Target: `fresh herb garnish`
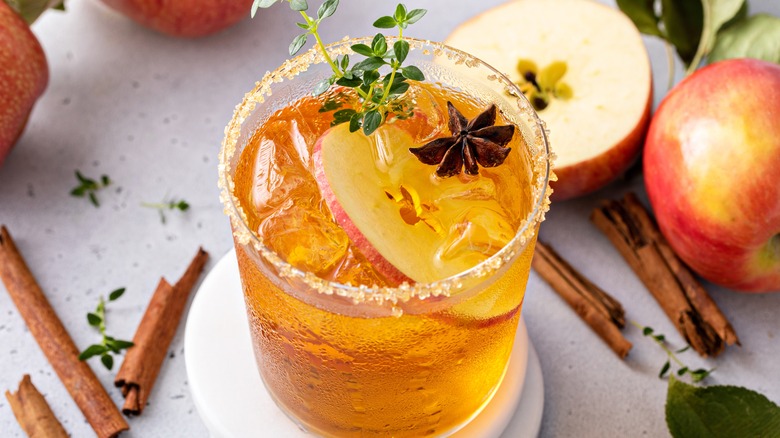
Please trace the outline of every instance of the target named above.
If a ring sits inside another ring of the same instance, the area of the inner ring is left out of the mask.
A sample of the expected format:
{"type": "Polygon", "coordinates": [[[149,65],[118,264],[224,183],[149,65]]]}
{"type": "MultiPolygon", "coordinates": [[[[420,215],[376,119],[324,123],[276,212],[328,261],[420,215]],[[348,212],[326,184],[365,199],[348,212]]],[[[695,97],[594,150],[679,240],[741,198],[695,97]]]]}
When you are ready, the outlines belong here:
{"type": "Polygon", "coordinates": [[[183,212],[187,211],[190,207],[190,206],[185,200],[181,199],[172,198],[169,200],[164,200],[159,203],[142,203],[141,206],[144,207],[158,210],[162,224],[166,224],[165,210],[175,211],[177,210],[183,212]]]}
{"type": "MultiPolygon", "coordinates": [[[[404,29],[420,20],[428,12],[423,9],[414,9],[410,11],[402,4],[398,4],[393,15],[381,17],[374,22],[373,26],[382,29],[398,28],[398,37],[390,48],[386,35],[377,32],[370,46],[366,44],[357,44],[350,47],[354,52],[367,58],[351,66],[349,55],[344,55],[333,60],[327,52],[318,32],[322,20],[334,14],[339,4],[339,0],[326,0],[317,11],[317,18],[311,17],[305,12],[308,8],[307,0],[287,0],[292,10],[299,11],[305,22],[296,24],[305,31],[294,39],[289,48],[290,56],[295,55],[306,43],[310,34],[315,38],[317,47],[333,71],[332,75],[318,83],[313,91],[314,95],[319,95],[327,91],[334,84],[354,90],[359,95],[360,107],[356,109],[350,108],[337,110],[334,114],[334,124],[349,123],[350,133],[362,129],[365,135],[370,135],[385,122],[390,114],[398,114],[400,118],[407,118],[411,113],[408,104],[404,104],[401,97],[410,87],[408,80],[423,81],[425,76],[417,66],[403,66],[410,49],[409,43],[402,38],[404,29]],[[390,72],[383,75],[379,69],[390,67],[390,72]]],[[[281,0],[255,0],[252,7],[252,17],[259,8],[267,8],[281,0]]],[[[330,110],[340,109],[342,103],[336,101],[324,104],[330,110]]]]}
{"type": "Polygon", "coordinates": [[[673,362],[678,367],[674,373],[678,376],[683,376],[688,374],[693,382],[700,382],[709,376],[715,369],[692,369],[679,360],[680,359],[676,356],[689,350],[689,346],[673,351],[669,348],[665,335],[655,333],[653,328],[641,325],[635,322],[631,323],[641,330],[644,336],[652,338],[662,349],[667,355],[667,359],[659,372],[658,378],[664,378],[670,372],[673,362]]]}
{"type": "Polygon", "coordinates": [[[112,180],[106,175],[102,175],[98,181],[84,176],[79,170],[75,170],[75,174],[78,181],[79,185],[72,189],[70,193],[71,196],[82,198],[86,196],[95,207],[99,207],[100,205],[96,195],[97,191],[110,185],[112,180]]]}
{"type": "MultiPolygon", "coordinates": [[[[123,350],[133,346],[133,342],[116,339],[106,334],[106,327],[105,306],[106,302],[101,295],[95,311],[87,313],[87,320],[90,326],[96,327],[102,336],[102,343],[90,345],[79,356],[79,360],[86,360],[94,356],[100,356],[101,362],[108,370],[112,369],[114,361],[112,354],[118,354],[123,350]]],[[[125,288],[120,288],[111,292],[108,297],[109,302],[117,301],[125,292],[125,288]]]]}
{"type": "Polygon", "coordinates": [[[692,386],[670,376],[667,394],[666,411],[666,419],[669,432],[674,438],[695,437],[729,438],[734,437],[757,437],[776,438],[780,437],[780,407],[759,393],[742,387],[720,385],[705,387],[692,386]]]}
{"type": "Polygon", "coordinates": [[[422,162],[431,165],[439,164],[435,172],[438,176],[444,178],[459,174],[465,165],[465,174],[474,175],[479,173],[478,164],[484,167],[494,167],[503,163],[511,150],[504,146],[513,138],[515,125],[494,126],[498,109],[494,104],[473,119],[469,121],[448,101],[449,122],[448,126],[452,136],[436,139],[420,147],[408,149],[422,162]]]}
{"type": "Polygon", "coordinates": [[[776,43],[780,31],[777,30],[780,19],[768,16],[757,19],[753,17],[747,18],[747,0],[617,0],[618,6],[634,23],[641,33],[658,37],[666,41],[669,55],[670,89],[673,79],[674,58],[670,55],[672,45],[686,67],[686,76],[697,69],[703,60],[709,56],[708,62],[729,58],[752,57],[780,64],[780,49],[776,43]],[[722,43],[724,37],[728,42],[722,43]]]}

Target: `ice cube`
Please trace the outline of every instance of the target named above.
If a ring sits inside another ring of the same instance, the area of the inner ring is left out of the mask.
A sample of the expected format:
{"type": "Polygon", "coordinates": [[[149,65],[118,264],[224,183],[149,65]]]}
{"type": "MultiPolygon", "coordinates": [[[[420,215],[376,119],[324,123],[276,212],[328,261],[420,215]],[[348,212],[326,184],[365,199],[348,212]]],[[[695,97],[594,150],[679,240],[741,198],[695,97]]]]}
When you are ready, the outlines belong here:
{"type": "Polygon", "coordinates": [[[288,199],[264,220],[260,226],[259,233],[263,238],[265,245],[278,254],[286,256],[287,262],[299,269],[311,272],[319,276],[326,274],[339,264],[346,255],[350,242],[345,232],[321,211],[318,204],[308,206],[298,200],[288,199]]]}
{"type": "Polygon", "coordinates": [[[448,234],[437,251],[437,257],[441,262],[446,263],[456,258],[465,258],[473,260],[474,264],[481,262],[497,252],[509,242],[514,237],[514,230],[503,214],[493,209],[480,206],[475,206],[467,209],[451,226],[448,234]]]}

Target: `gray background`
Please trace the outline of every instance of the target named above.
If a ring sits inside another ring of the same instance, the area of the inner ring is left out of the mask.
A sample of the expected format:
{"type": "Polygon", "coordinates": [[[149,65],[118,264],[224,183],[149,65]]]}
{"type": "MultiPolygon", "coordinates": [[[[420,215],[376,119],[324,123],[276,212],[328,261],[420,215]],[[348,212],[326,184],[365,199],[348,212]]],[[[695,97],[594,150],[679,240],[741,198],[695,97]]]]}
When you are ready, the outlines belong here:
{"type": "MultiPolygon", "coordinates": [[[[229,226],[218,199],[216,159],[224,128],[234,107],[261,76],[286,59],[286,47],[296,32],[293,13],[281,6],[214,36],[195,40],[175,39],[146,30],[94,1],[68,2],[68,13],[49,12],[32,27],[45,49],[51,72],[49,87],[35,108],[25,133],[0,172],[0,222],[8,226],[51,302],[78,345],[83,348],[99,338],[86,324],[85,314],[94,308],[99,295],[124,286],[128,293],[108,309],[109,333],[130,339],[161,274],[175,281],[200,244],[212,254],[212,264],[232,247],[229,226]],[[96,210],[86,200],[71,198],[67,192],[76,185],[75,168],[89,176],[110,175],[116,185],[98,194],[103,206],[96,210]],[[157,212],[139,207],[141,202],[158,202],[166,196],[184,197],[193,205],[189,214],[169,214],[167,225],[161,225],[157,212]]],[[[535,274],[531,276],[523,313],[544,370],[546,396],[542,436],[665,436],[664,408],[666,384],[655,376],[666,358],[663,353],[632,326],[625,333],[635,345],[627,361],[620,361],[535,274]]],[[[682,342],[669,321],[607,240],[586,219],[600,198],[618,196],[629,190],[642,191],[641,177],[634,176],[588,198],[554,205],[540,233],[582,272],[624,302],[628,318],[663,331],[677,347],[682,342]]],[[[705,361],[690,353],[683,356],[693,366],[718,367],[709,383],[745,385],[780,403],[780,380],[775,363],[780,355],[780,295],[743,295],[706,285],[740,334],[742,348],[730,348],[720,359],[705,361]]],[[[23,373],[29,373],[73,437],[88,437],[94,434],[43,356],[5,292],[0,297],[0,389],[15,389],[23,373]]],[[[131,419],[130,437],[204,437],[208,434],[197,416],[188,389],[180,328],[152,394],[149,407],[141,417],[131,419]]],[[[442,41],[455,25],[502,0],[464,1],[431,0],[409,3],[431,10],[409,34],[442,41]]],[[[321,30],[326,41],[374,33],[364,15],[372,19],[391,10],[395,3],[344,0],[339,11],[321,30]]],[[[666,82],[666,61],[660,43],[647,39],[654,66],[658,104],[666,82]]],[[[22,436],[5,398],[0,398],[0,436],[22,436]]],[[[113,375],[94,361],[93,368],[118,405],[122,398],[112,385],[113,375]]],[[[752,10],[780,13],[778,2],[751,0],[752,10]]]]}

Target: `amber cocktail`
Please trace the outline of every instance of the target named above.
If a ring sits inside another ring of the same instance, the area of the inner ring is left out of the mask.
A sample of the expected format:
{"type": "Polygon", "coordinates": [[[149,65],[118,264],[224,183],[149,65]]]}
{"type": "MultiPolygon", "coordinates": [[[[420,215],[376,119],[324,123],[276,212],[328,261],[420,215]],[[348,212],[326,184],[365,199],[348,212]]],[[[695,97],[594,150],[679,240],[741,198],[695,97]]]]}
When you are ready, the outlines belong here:
{"type": "MultiPolygon", "coordinates": [[[[221,196],[231,220],[255,354],[262,379],[278,406],[307,431],[324,436],[378,436],[409,437],[449,435],[468,422],[489,402],[503,378],[513,344],[538,227],[549,204],[550,155],[544,129],[530,105],[510,80],[472,56],[436,43],[408,39],[412,49],[408,58],[425,73],[426,81],[412,84],[403,103],[372,136],[349,132],[347,124],[332,126],[334,112],[354,104],[357,98],[338,86],[314,98],[311,89],[331,73],[320,54],[312,50],[267,75],[238,107],[225,135],[220,165],[221,196]],[[469,121],[495,104],[495,125],[515,127],[505,146],[513,148],[500,167],[480,167],[477,175],[436,176],[436,167],[423,163],[408,151],[437,139],[454,136],[448,101],[469,121]],[[507,97],[507,89],[521,97],[507,97]]],[[[346,41],[327,47],[333,57],[349,53],[351,44],[371,42],[367,39],[346,41]]]]}

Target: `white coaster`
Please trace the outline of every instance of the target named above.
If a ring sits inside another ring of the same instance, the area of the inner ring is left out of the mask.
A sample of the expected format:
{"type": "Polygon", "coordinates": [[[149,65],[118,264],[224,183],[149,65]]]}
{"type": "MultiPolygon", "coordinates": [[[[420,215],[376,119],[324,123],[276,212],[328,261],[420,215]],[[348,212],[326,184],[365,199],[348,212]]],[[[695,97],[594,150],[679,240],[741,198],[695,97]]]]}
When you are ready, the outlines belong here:
{"type": "MultiPolygon", "coordinates": [[[[298,428],[274,403],[261,380],[253,354],[235,252],[230,250],[214,267],[200,286],[189,312],[185,332],[185,358],[190,390],[201,418],[213,438],[247,438],[251,437],[306,438],[310,436],[298,428]]],[[[537,436],[541,422],[544,396],[541,368],[535,351],[528,337],[525,325],[521,319],[506,376],[493,399],[473,420],[452,436],[458,438],[521,438],[537,436]]]]}

